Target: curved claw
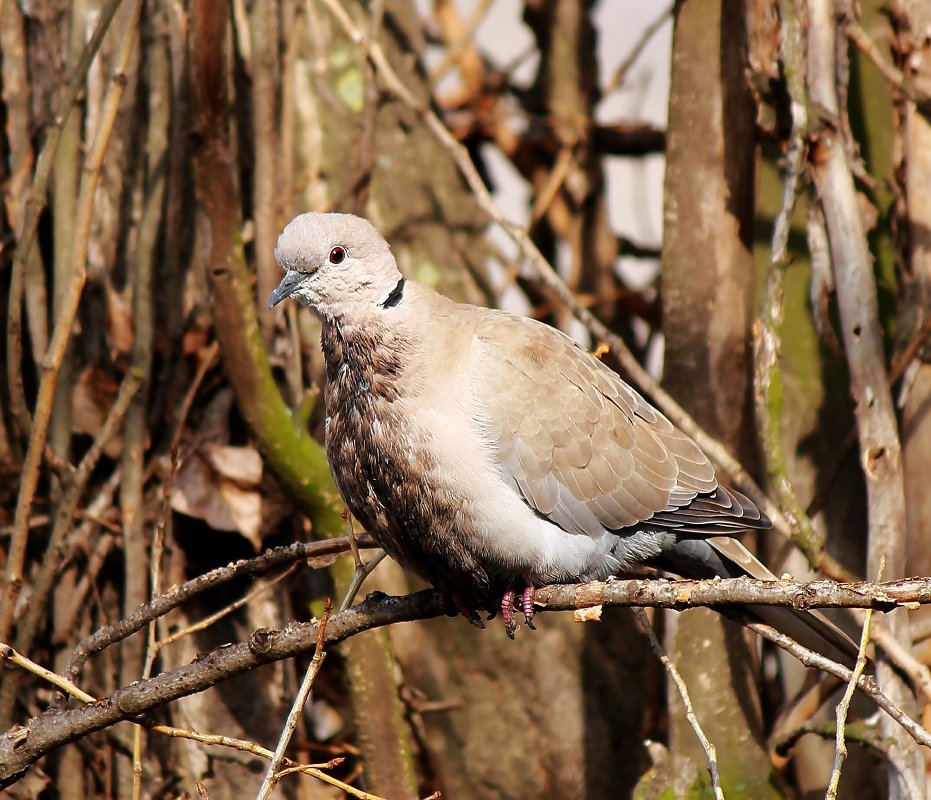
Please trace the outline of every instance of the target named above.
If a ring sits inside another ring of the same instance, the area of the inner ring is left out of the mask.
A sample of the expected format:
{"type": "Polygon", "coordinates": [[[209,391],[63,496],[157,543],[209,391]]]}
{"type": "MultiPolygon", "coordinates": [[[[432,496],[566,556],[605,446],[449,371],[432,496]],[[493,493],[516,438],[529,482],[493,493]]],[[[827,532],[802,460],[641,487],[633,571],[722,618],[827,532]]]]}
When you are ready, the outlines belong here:
{"type": "Polygon", "coordinates": [[[451,601],[457,612],[473,625],[481,629],[485,629],[485,625],[478,612],[465,603],[457,594],[451,593],[449,596],[451,601]]]}

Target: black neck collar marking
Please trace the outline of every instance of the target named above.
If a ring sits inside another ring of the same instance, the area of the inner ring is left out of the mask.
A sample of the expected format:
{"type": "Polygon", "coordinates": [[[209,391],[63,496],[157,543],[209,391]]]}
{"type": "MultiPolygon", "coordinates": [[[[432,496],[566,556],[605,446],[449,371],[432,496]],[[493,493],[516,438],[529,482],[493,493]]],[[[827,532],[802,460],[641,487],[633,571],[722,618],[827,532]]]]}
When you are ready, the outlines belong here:
{"type": "Polygon", "coordinates": [[[403,297],[403,292],[405,283],[405,279],[402,277],[383,303],[380,305],[385,309],[397,306],[403,297]]]}

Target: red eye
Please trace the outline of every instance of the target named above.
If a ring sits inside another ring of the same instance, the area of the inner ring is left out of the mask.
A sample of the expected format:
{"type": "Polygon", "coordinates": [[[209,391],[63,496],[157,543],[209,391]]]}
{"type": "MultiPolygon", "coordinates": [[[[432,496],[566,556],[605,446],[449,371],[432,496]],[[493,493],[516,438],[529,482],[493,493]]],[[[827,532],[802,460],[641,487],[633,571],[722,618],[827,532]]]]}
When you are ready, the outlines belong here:
{"type": "Polygon", "coordinates": [[[329,262],[335,265],[337,265],[343,262],[347,254],[345,249],[341,246],[337,246],[332,248],[329,254],[329,262]]]}

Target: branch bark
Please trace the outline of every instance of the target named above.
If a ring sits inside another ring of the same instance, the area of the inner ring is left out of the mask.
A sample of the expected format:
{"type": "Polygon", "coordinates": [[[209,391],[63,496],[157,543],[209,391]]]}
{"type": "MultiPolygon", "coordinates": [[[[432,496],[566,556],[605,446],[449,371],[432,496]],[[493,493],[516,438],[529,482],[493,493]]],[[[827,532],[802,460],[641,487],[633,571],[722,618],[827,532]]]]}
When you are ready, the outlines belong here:
{"type": "MultiPolygon", "coordinates": [[[[256,629],[247,642],[223,645],[179,668],[117,690],[107,697],[68,711],[51,710],[0,736],[0,788],[10,785],[31,763],[60,747],[120,721],[131,720],[182,697],[201,692],[225,680],[272,662],[312,650],[317,644],[319,631],[317,622],[291,624],[283,630],[256,629]]],[[[577,610],[610,605],[682,609],[695,606],[726,608],[735,604],[781,605],[797,608],[855,607],[887,611],[895,607],[931,604],[931,577],[879,583],[838,584],[833,582],[753,581],[745,578],[708,581],[673,581],[658,579],[622,580],[574,586],[546,586],[535,591],[535,603],[547,610],[577,610]]],[[[324,643],[329,647],[365,631],[400,622],[431,619],[448,612],[444,594],[431,589],[398,598],[375,592],[354,607],[329,618],[324,643]]],[[[178,604],[164,597],[153,600],[162,615],[178,604]]],[[[223,569],[240,574],[254,562],[242,562],[223,569]]],[[[754,623],[783,646],[787,637],[754,623]]],[[[835,663],[831,668],[835,675],[846,669],[835,663]]],[[[834,663],[823,659],[813,662],[822,667],[834,663]]],[[[5,656],[9,648],[0,644],[0,656],[5,656]]],[[[278,552],[283,558],[297,546],[278,552]]],[[[861,687],[872,678],[861,677],[861,687]]],[[[179,588],[170,594],[176,601],[179,588]]],[[[447,624],[463,624],[459,619],[447,624]]],[[[849,679],[849,669],[841,675],[849,679]]],[[[583,618],[593,619],[589,611],[583,618]]]]}

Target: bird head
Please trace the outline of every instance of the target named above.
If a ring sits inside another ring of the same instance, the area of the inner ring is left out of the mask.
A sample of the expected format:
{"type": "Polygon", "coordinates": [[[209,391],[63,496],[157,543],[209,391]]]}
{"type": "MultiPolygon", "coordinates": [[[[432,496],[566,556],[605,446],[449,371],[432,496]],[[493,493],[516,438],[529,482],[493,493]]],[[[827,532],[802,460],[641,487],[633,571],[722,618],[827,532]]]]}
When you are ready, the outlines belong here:
{"type": "Polygon", "coordinates": [[[295,217],[284,229],[278,239],[275,251],[276,261],[287,273],[269,298],[269,308],[292,296],[324,318],[335,319],[349,311],[357,313],[391,306],[403,286],[403,280],[389,246],[371,223],[364,219],[348,214],[309,212],[295,217]]]}

